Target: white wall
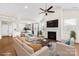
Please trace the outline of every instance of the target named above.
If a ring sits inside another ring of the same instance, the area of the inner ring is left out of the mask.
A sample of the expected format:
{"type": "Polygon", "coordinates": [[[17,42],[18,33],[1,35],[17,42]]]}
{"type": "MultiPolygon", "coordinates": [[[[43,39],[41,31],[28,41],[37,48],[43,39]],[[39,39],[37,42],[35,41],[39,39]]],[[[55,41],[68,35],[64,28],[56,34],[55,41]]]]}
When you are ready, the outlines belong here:
{"type": "MultiPolygon", "coordinates": [[[[79,10],[76,10],[76,9],[70,9],[70,10],[66,10],[66,9],[64,10],[60,8],[56,8],[52,10],[55,10],[55,13],[50,13],[50,14],[48,14],[49,15],[44,17],[44,19],[42,20],[42,31],[43,31],[43,34],[45,36],[45,38],[47,38],[47,31],[57,31],[58,32],[57,40],[64,40],[64,39],[68,39],[69,38],[69,34],[71,29],[72,30],[72,29],[76,31],[77,34],[77,41],[79,40],[79,30],[78,29],[79,29],[79,10]],[[51,29],[46,27],[46,23],[48,20],[55,20],[55,19],[59,19],[59,27],[54,29],[53,28],[51,29]],[[65,19],[71,19],[74,18],[74,19],[77,19],[77,25],[76,26],[65,26],[65,27],[63,27],[64,26],[64,21],[65,19]],[[67,35],[67,37],[65,37],[65,33],[67,35]]],[[[21,31],[23,26],[21,23],[17,22],[20,21],[19,19],[15,24],[12,25],[13,26],[13,35],[16,34],[15,32],[17,31],[14,31],[15,28],[18,28],[18,32],[21,31]],[[20,25],[16,24],[19,23],[20,25]]],[[[1,31],[1,21],[0,21],[0,38],[1,38],[1,33],[2,31],[1,31]]],[[[11,28],[10,31],[12,31],[11,28]]],[[[42,16],[41,19],[43,18],[42,16]]],[[[27,21],[25,21],[27,23],[27,21]]],[[[6,30],[5,29],[3,31],[6,30]]],[[[10,32],[11,33],[11,32],[10,32]]]]}
{"type": "Polygon", "coordinates": [[[1,20],[0,23],[0,40],[2,35],[1,34],[1,20]]]}
{"type": "Polygon", "coordinates": [[[49,16],[45,16],[44,19],[43,24],[44,22],[44,28],[43,32],[45,32],[43,34],[46,39],[48,34],[46,33],[49,31],[56,31],[57,33],[57,40],[61,40],[61,26],[62,14],[62,9],[60,8],[54,8],[56,9],[52,9],[55,10],[55,13],[51,13],[47,15],[49,16]],[[47,28],[46,26],[46,22],[50,20],[54,20],[57,19],[59,20],[59,27],[57,28],[47,28]]]}
{"type": "MultiPolygon", "coordinates": [[[[63,13],[63,18],[64,20],[69,19],[76,19],[77,21],[76,20],[76,25],[71,26],[73,25],[64,26],[64,29],[62,38],[64,39],[68,39],[70,35],[69,35],[71,30],[74,30],[76,32],[77,36],[77,42],[79,42],[79,10],[73,9],[71,10],[64,10],[63,13]],[[66,37],[65,38],[65,36],[66,36],[66,37]]],[[[73,23],[72,22],[72,24],[73,24],[73,23]]]]}
{"type": "Polygon", "coordinates": [[[44,17],[44,19],[42,23],[44,24],[44,25],[43,29],[44,27],[43,34],[47,39],[47,31],[53,31],[57,30],[58,32],[58,39],[56,40],[62,40],[69,39],[70,35],[70,31],[72,30],[76,31],[77,35],[77,40],[75,41],[79,42],[79,10],[73,9],[68,9],[70,10],[66,9],[68,10],[64,9],[58,8],[60,9],[55,9],[55,13],[53,14],[49,14],[49,15],[44,17]],[[57,29],[55,28],[54,30],[53,28],[51,29],[46,27],[46,24],[47,20],[54,20],[55,19],[59,19],[60,20],[59,24],[59,28],[57,29]],[[64,25],[64,20],[66,20],[67,19],[77,19],[77,23],[76,24],[78,25],[74,26],[76,25],[70,26],[72,25],[64,26],[65,24],[64,25]]]}

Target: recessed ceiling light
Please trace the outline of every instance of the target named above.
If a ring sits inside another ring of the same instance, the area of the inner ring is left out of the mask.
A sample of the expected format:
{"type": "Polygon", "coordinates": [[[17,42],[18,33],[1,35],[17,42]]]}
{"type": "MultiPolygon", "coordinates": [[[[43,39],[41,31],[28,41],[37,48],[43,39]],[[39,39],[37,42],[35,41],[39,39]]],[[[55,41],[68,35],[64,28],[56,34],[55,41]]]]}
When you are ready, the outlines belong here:
{"type": "Polygon", "coordinates": [[[28,6],[23,7],[26,8],[28,8],[28,6]]]}

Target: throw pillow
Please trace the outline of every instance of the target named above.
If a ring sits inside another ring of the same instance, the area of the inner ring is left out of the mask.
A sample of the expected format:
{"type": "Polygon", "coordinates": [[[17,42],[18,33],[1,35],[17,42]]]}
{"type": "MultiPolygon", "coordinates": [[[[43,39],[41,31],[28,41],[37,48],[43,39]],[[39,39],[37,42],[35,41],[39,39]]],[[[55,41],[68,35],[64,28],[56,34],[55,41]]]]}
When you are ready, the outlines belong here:
{"type": "Polygon", "coordinates": [[[70,45],[70,39],[66,40],[65,39],[65,44],[70,45]]]}

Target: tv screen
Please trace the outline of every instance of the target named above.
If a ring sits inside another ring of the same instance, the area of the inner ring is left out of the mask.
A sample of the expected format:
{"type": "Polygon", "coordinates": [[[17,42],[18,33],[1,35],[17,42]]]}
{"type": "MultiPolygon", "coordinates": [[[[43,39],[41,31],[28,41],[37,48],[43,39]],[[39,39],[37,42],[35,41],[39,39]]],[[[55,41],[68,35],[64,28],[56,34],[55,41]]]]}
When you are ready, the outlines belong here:
{"type": "Polygon", "coordinates": [[[58,27],[58,19],[55,20],[47,21],[47,27],[58,27]]]}

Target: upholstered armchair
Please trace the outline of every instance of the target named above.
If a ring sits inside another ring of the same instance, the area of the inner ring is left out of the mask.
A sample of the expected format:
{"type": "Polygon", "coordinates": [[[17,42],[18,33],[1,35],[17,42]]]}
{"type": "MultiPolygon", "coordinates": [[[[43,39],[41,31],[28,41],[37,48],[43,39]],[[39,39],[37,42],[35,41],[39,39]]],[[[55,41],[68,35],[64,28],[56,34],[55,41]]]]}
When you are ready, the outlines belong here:
{"type": "Polygon", "coordinates": [[[75,54],[75,50],[74,46],[63,44],[65,43],[60,42],[56,42],[56,55],[61,56],[74,56],[75,54]]]}

